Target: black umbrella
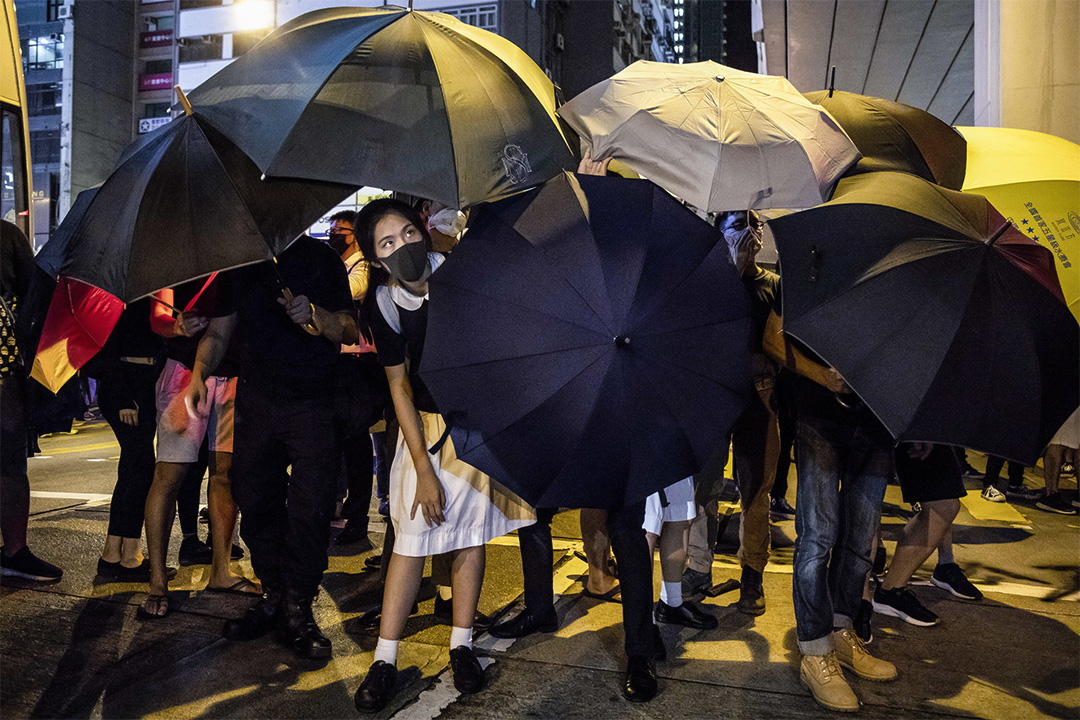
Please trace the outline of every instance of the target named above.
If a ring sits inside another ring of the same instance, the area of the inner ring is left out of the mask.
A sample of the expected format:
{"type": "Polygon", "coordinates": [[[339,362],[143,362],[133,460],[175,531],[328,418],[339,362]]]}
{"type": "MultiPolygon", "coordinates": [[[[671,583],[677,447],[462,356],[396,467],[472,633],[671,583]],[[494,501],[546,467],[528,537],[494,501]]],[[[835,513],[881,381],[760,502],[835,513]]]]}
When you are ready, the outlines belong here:
{"type": "Polygon", "coordinates": [[[610,507],[637,501],[698,470],[725,437],[749,396],[749,303],[724,241],[714,229],[649,181],[561,174],[540,188],[478,209],[466,239],[432,278],[427,340],[420,373],[444,415],[454,424],[455,449],[462,460],[481,469],[531,503],[541,506],[610,507]]]}
{"type": "Polygon", "coordinates": [[[927,112],[908,105],[879,98],[841,91],[828,90],[803,94],[809,101],[825,108],[838,122],[864,156],[851,172],[886,171],[909,172],[949,189],[958,190],[962,189],[966,166],[966,139],[948,124],[927,112]]]}
{"type": "Polygon", "coordinates": [[[852,176],[841,181],[830,203],[770,221],[780,254],[785,331],[834,366],[898,441],[927,441],[971,448],[1033,465],[1054,433],[1080,403],[1080,329],[1064,303],[1049,251],[1023,236],[981,196],[947,190],[909,174],[884,172],[852,176]]]}
{"type": "Polygon", "coordinates": [[[199,117],[190,113],[173,121],[127,148],[109,178],[91,194],[81,193],[53,239],[44,247],[40,264],[54,275],[68,276],[96,286],[128,302],[173,285],[218,271],[266,260],[283,250],[317,219],[355,189],[350,186],[319,182],[261,178],[261,173],[250,159],[199,117]]]}
{"type": "Polygon", "coordinates": [[[417,12],[396,7],[340,8],[313,11],[285,24],[193,91],[190,98],[195,110],[246,152],[266,174],[390,188],[458,208],[501,197],[541,183],[577,163],[555,116],[555,89],[550,80],[529,56],[507,40],[441,13],[417,12]]]}

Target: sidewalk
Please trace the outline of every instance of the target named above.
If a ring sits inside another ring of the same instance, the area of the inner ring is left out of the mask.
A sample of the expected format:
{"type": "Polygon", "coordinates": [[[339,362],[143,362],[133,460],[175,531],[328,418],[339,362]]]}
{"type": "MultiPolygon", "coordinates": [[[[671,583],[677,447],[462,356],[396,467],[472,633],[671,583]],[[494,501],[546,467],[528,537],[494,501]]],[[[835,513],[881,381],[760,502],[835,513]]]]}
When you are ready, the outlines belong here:
{"type": "MultiPolygon", "coordinates": [[[[243,611],[248,600],[198,592],[206,583],[207,567],[181,568],[174,583],[174,610],[165,620],[144,622],[134,616],[146,586],[94,583],[93,572],[107,523],[107,506],[88,504],[47,511],[32,518],[30,533],[33,549],[67,570],[60,584],[36,587],[7,581],[0,595],[0,709],[4,717],[305,718],[355,718],[352,696],[371,659],[376,637],[355,620],[380,597],[373,572],[363,572],[363,556],[334,555],[316,606],[318,619],[334,644],[334,659],[323,665],[298,660],[270,639],[234,644],[219,638],[222,621],[243,611]]],[[[769,611],[756,620],[735,611],[736,592],[705,602],[720,619],[719,629],[699,632],[665,626],[663,632],[670,660],[658,665],[662,692],[651,704],[631,705],[621,698],[622,642],[619,605],[593,601],[579,595],[585,564],[572,555],[579,545],[575,512],[556,518],[556,591],[562,628],[556,633],[503,642],[478,633],[476,644],[490,656],[489,687],[477,696],[459,697],[447,673],[449,628],[434,622],[430,587],[401,644],[402,678],[393,704],[377,717],[533,717],[546,718],[829,717],[798,683],[791,591],[791,549],[777,550],[764,577],[769,611]]],[[[986,508],[973,482],[955,527],[956,558],[988,597],[982,603],[964,603],[927,584],[914,590],[943,620],[936,628],[919,628],[875,615],[873,652],[898,664],[902,677],[888,685],[852,681],[866,717],[1078,717],[1080,710],[1080,519],[1043,513],[1031,507],[986,508]]],[[[516,540],[505,537],[489,546],[487,576],[480,609],[492,614],[518,596],[522,585],[516,540]]],[[[907,512],[896,488],[889,487],[884,533],[889,547],[907,512]]],[[[714,566],[715,580],[738,576],[734,557],[720,554],[714,566]]],[[[731,522],[725,540],[729,546],[738,523],[731,522]]],[[[919,575],[925,583],[933,566],[933,558],[919,575]]]]}

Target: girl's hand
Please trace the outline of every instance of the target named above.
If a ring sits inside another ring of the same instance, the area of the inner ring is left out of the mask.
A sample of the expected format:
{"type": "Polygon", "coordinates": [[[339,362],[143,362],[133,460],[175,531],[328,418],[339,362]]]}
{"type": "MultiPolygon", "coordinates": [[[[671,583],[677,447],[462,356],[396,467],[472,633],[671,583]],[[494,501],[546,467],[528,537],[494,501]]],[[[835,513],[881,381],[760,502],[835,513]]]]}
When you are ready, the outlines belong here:
{"type": "Polygon", "coordinates": [[[586,150],[577,170],[578,174],[584,174],[602,176],[606,175],[611,158],[606,158],[602,160],[595,160],[592,155],[591,148],[586,150]]]}
{"type": "Polygon", "coordinates": [[[446,502],[445,493],[442,485],[429,462],[425,462],[417,468],[417,484],[415,496],[410,515],[410,520],[414,519],[418,507],[420,508],[425,522],[428,526],[438,526],[446,521],[444,513],[446,502]]]}

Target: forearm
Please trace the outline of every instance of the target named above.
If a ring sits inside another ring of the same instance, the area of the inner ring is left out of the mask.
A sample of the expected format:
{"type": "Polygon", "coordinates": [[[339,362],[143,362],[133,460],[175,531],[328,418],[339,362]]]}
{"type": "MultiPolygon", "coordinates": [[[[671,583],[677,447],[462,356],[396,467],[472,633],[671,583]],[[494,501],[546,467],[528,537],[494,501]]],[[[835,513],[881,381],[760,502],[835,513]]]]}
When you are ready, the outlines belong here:
{"type": "Polygon", "coordinates": [[[152,331],[158,335],[168,338],[177,336],[176,321],[171,306],[174,300],[174,292],[170,289],[166,289],[152,295],[150,324],[152,331]]]}
{"type": "Polygon", "coordinates": [[[430,463],[427,454],[427,444],[420,415],[414,405],[412,390],[403,365],[386,368],[392,398],[400,429],[415,466],[419,468],[425,463],[430,463]]]}
{"type": "Polygon", "coordinates": [[[824,387],[829,387],[832,380],[829,368],[810,359],[790,342],[786,338],[783,334],[782,320],[775,313],[771,313],[768,320],[762,342],[763,350],[768,357],[796,374],[807,378],[824,387]]]}
{"type": "Polygon", "coordinates": [[[320,330],[320,334],[335,343],[349,345],[359,343],[359,333],[355,318],[349,312],[341,312],[333,313],[313,304],[312,309],[312,319],[314,324],[320,330]]]}
{"type": "Polygon", "coordinates": [[[220,363],[225,354],[236,323],[236,314],[212,319],[199,343],[192,375],[202,381],[212,374],[220,363]]]}

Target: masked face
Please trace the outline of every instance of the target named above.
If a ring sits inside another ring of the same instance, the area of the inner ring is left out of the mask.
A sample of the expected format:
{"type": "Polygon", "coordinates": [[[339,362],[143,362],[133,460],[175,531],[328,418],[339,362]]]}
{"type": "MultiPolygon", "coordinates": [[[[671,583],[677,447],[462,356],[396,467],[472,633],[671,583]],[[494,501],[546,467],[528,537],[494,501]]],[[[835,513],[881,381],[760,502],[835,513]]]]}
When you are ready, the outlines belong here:
{"type": "Polygon", "coordinates": [[[755,212],[748,212],[730,213],[723,217],[719,227],[723,234],[733,261],[739,272],[744,273],[753,263],[762,246],[763,225],[755,212]]]}
{"type": "Polygon", "coordinates": [[[467,218],[465,214],[458,210],[448,207],[440,210],[431,216],[428,221],[428,227],[450,237],[459,237],[465,228],[467,218]]]}
{"type": "Polygon", "coordinates": [[[422,241],[412,242],[403,244],[387,256],[380,259],[383,264],[391,275],[400,282],[416,284],[425,281],[431,273],[431,266],[428,260],[426,243],[422,241]]]}
{"type": "Polygon", "coordinates": [[[354,242],[353,228],[349,223],[337,220],[332,223],[328,233],[328,243],[339,255],[343,255],[354,242]]]}

